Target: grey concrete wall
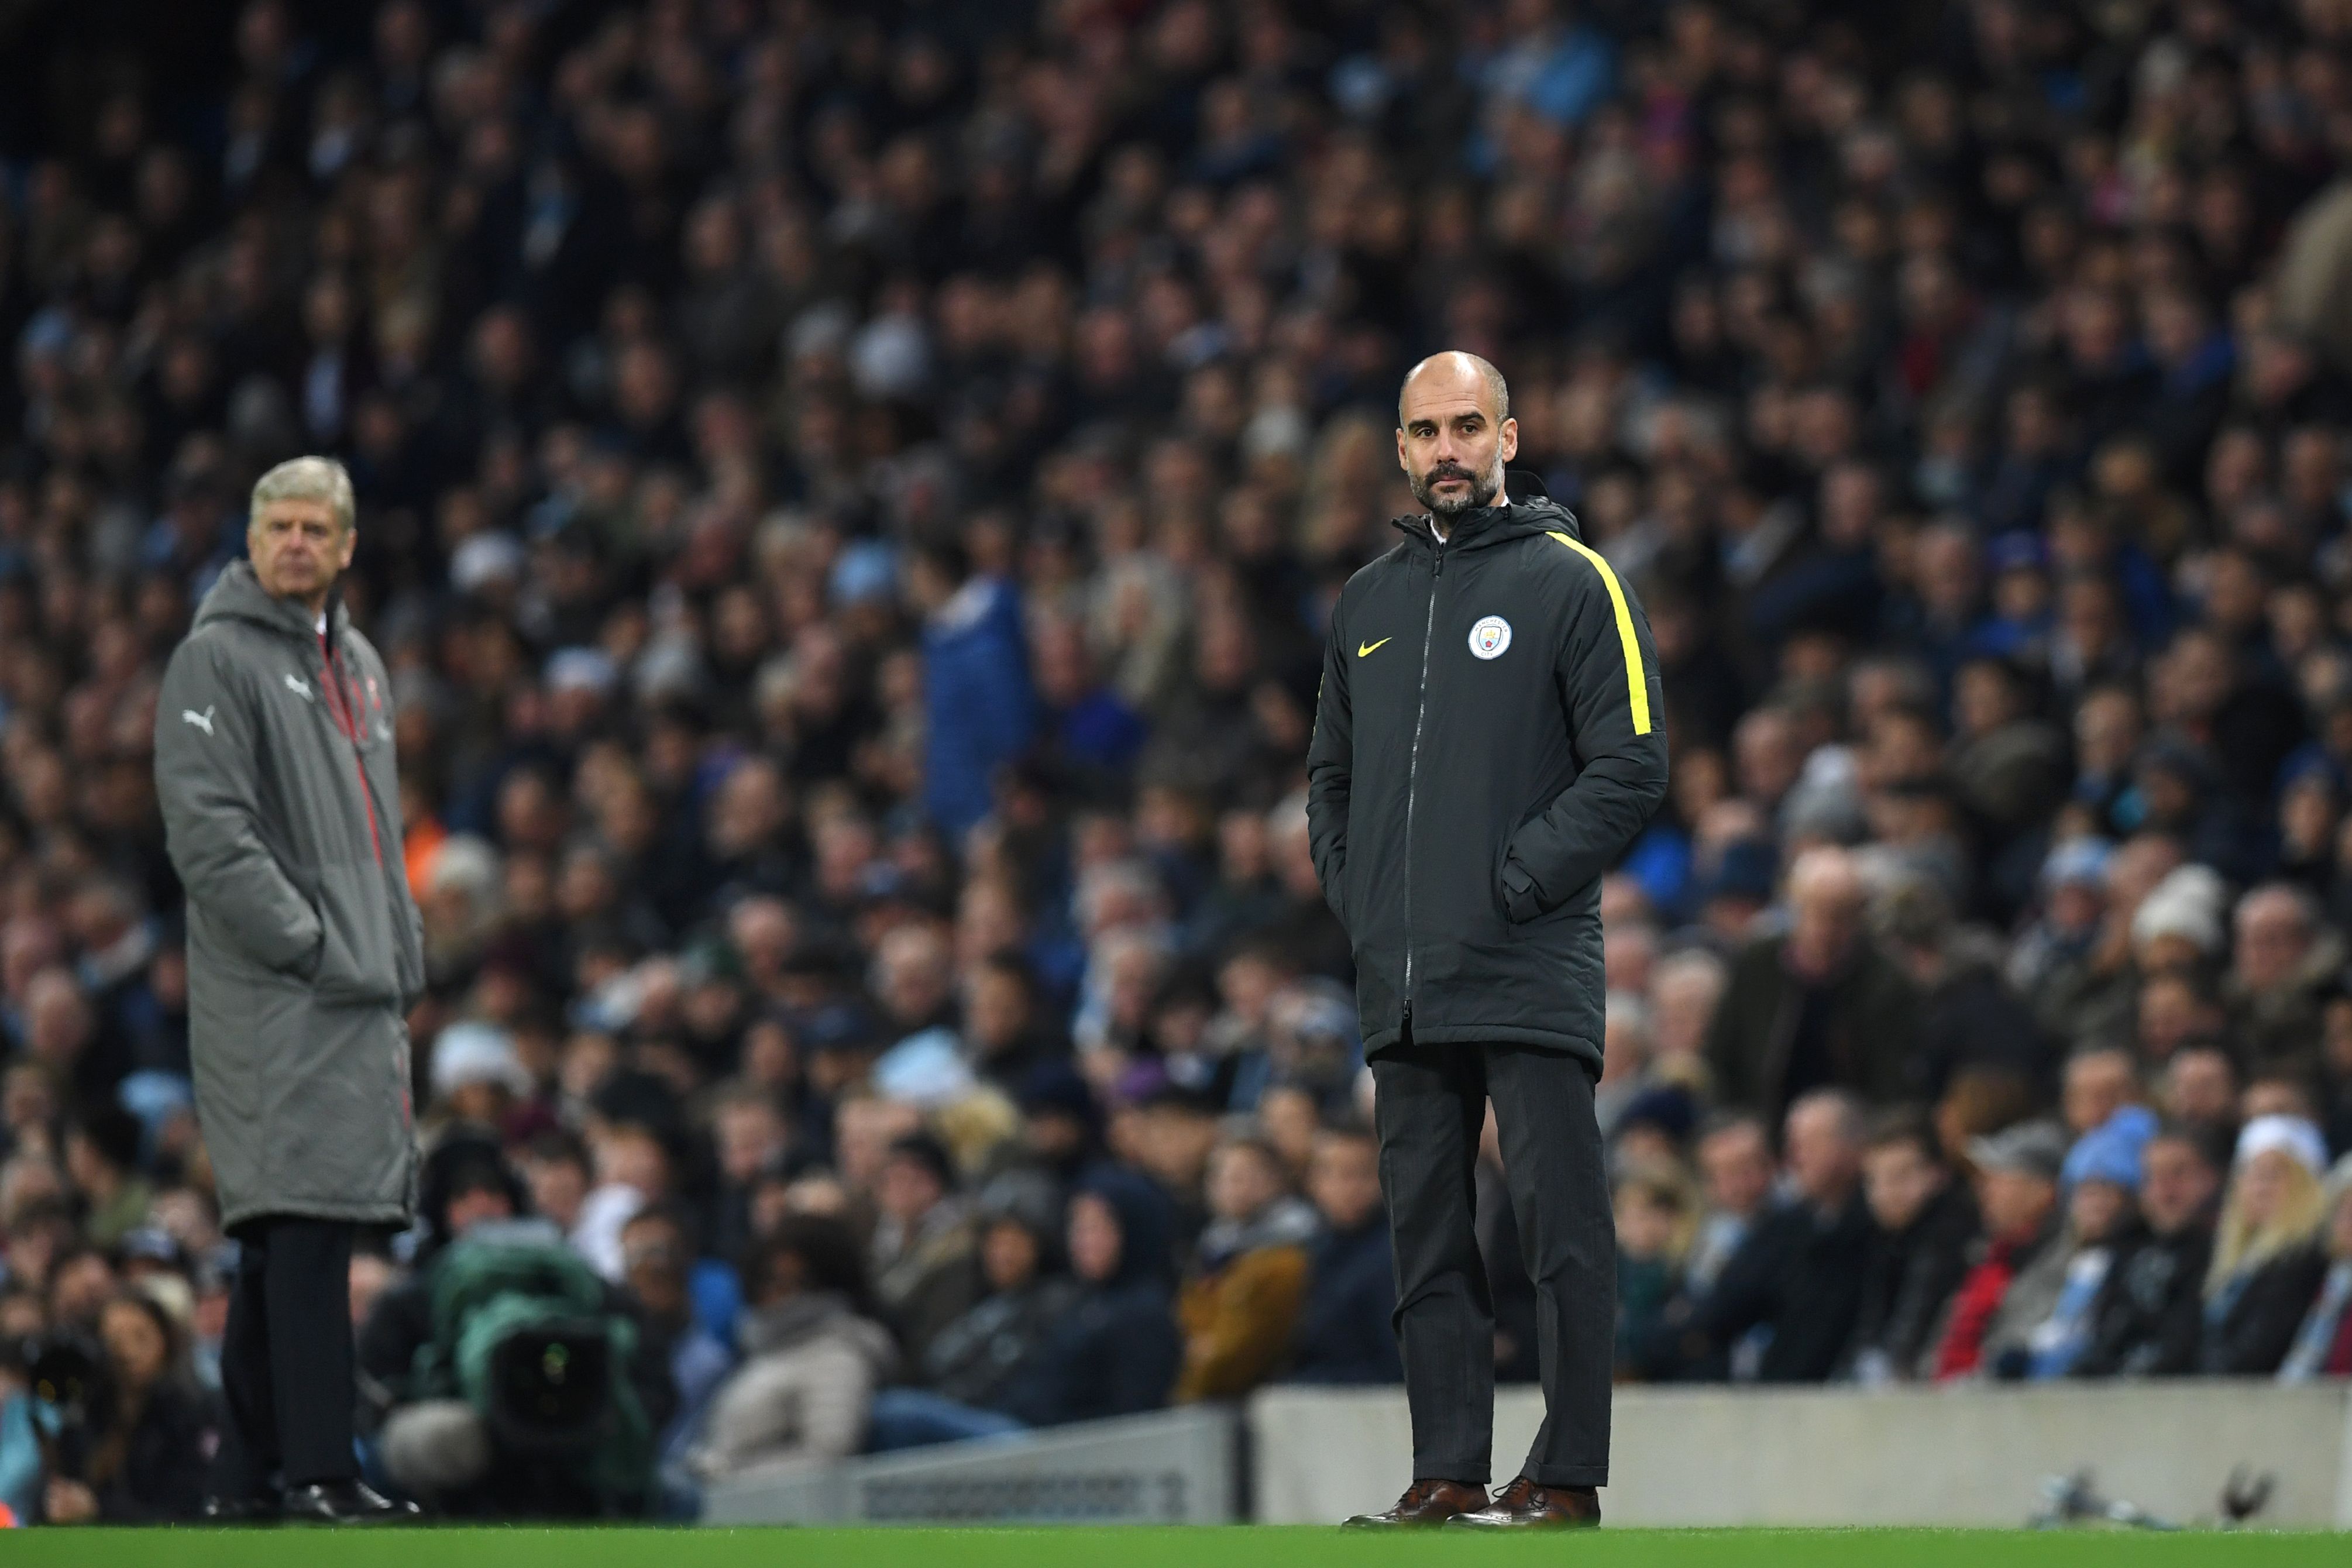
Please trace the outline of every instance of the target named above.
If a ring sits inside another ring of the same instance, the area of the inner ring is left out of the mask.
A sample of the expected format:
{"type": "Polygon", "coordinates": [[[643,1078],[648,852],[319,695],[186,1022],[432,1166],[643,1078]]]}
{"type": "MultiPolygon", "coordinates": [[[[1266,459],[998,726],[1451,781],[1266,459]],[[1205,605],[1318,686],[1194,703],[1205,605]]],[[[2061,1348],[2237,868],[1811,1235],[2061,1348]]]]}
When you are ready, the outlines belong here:
{"type": "Polygon", "coordinates": [[[1227,1523],[1236,1519],[1239,1420],[1228,1407],[1192,1407],[1026,1435],[951,1444],[830,1464],[757,1467],[713,1484],[706,1490],[703,1522],[713,1524],[898,1522],[1227,1523]]]}
{"type": "MultiPolygon", "coordinates": [[[[1669,1525],[1809,1524],[2022,1524],[2038,1506],[2045,1476],[2091,1468],[2102,1492],[2174,1517],[2212,1516],[2233,1466],[2273,1472],[2277,1484],[2263,1523],[2352,1528],[2352,1393],[2344,1383],[2289,1389],[2258,1382],[2200,1381],[1930,1390],[1621,1389],[1616,1399],[1611,1486],[1602,1503],[1612,1523],[1669,1525]]],[[[1410,1426],[1402,1392],[1276,1389],[1262,1393],[1251,1405],[1256,1517],[1267,1522],[1326,1522],[1390,1503],[1410,1479],[1410,1426]]],[[[1497,1399],[1496,1478],[1514,1475],[1542,1414],[1534,1390],[1510,1389],[1497,1399]]]]}

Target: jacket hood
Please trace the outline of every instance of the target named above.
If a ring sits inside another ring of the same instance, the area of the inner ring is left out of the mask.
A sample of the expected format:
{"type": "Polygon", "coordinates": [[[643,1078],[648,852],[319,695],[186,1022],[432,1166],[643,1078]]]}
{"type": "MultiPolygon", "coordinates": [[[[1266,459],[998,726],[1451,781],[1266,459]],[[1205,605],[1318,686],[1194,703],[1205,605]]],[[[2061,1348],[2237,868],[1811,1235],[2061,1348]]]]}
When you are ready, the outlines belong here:
{"type": "Polygon", "coordinates": [[[1118,1217],[1121,1233],[1120,1260],[1116,1275],[1097,1288],[1111,1289],[1140,1283],[1166,1284],[1172,1274],[1171,1201],[1143,1174],[1111,1166],[1091,1173],[1078,1190],[1103,1199],[1118,1217]]]}
{"type": "MultiPolygon", "coordinates": [[[[1479,548],[1514,539],[1563,531],[1580,541],[1580,527],[1572,513],[1550,499],[1541,477],[1527,470],[1507,469],[1504,484],[1508,504],[1469,510],[1455,516],[1445,545],[1450,552],[1479,548]]],[[[1391,523],[1424,552],[1434,546],[1428,513],[1419,512],[1393,518],[1391,523]]]]}
{"type": "MultiPolygon", "coordinates": [[[[199,605],[193,621],[197,628],[215,620],[239,619],[308,643],[317,637],[317,626],[298,603],[269,595],[260,584],[248,559],[239,558],[225,567],[199,605]]],[[[349,632],[349,616],[338,594],[330,600],[331,628],[334,641],[341,643],[349,632]]]]}

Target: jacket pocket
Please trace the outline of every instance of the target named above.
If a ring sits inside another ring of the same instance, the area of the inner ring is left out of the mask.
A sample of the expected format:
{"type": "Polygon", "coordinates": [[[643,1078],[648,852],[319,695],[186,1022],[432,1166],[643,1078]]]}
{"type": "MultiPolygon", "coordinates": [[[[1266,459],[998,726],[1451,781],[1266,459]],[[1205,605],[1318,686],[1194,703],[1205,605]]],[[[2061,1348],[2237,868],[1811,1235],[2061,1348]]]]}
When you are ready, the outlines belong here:
{"type": "Polygon", "coordinates": [[[1535,879],[1523,862],[1513,862],[1512,852],[1517,838],[1529,824],[1539,819],[1540,813],[1532,813],[1521,818],[1505,837],[1498,851],[1492,883],[1495,899],[1507,926],[1516,928],[1541,921],[1558,910],[1543,910],[1535,879]]]}
{"type": "Polygon", "coordinates": [[[329,939],[329,932],[326,921],[314,902],[313,911],[320,919],[320,936],[310,952],[297,962],[290,972],[307,984],[316,983],[324,963],[329,939]]]}
{"type": "Polygon", "coordinates": [[[324,868],[320,876],[319,909],[326,935],[312,979],[320,1000],[335,1004],[396,1003],[402,996],[398,953],[402,936],[393,931],[390,903],[380,873],[373,864],[347,864],[324,868]]]}

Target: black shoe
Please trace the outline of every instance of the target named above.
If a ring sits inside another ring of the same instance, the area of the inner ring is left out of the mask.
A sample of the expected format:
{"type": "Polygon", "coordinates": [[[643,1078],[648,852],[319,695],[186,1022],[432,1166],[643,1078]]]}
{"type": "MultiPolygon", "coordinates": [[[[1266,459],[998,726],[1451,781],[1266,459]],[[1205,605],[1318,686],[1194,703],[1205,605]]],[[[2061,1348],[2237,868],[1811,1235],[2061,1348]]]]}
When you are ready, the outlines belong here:
{"type": "Polygon", "coordinates": [[[386,1499],[358,1480],[340,1480],[288,1489],[283,1500],[283,1516],[288,1521],[336,1525],[409,1522],[421,1517],[421,1510],[414,1503],[386,1499]]]}
{"type": "Polygon", "coordinates": [[[200,1521],[208,1525],[229,1526],[254,1526],[276,1524],[282,1519],[282,1501],[276,1493],[226,1498],[208,1497],[200,1510],[200,1521]]]}

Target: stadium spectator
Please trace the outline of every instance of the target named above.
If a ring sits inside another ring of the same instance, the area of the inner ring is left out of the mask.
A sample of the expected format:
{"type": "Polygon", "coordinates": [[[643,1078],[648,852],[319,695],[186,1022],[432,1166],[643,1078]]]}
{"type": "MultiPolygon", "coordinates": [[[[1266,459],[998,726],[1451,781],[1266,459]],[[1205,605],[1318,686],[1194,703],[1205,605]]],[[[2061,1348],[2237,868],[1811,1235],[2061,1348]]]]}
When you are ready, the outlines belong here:
{"type": "Polygon", "coordinates": [[[2132,1052],[2120,1047],[2105,1046],[2079,1051],[2066,1060],[2061,1076],[2060,1112],[2070,1136],[2078,1140],[2109,1122],[2118,1111],[2139,1103],[2142,1095],[2137,1064],[2132,1052]]]}
{"type": "Polygon", "coordinates": [[[1381,1193],[1376,1139],[1361,1125],[1341,1122],[1317,1132],[1306,1187],[1321,1225],[1309,1249],[1306,1292],[1299,1309],[1287,1378],[1295,1382],[1344,1384],[1399,1383],[1403,1375],[1392,1324],[1395,1291],[1391,1246],[1381,1193]]]}
{"type": "Polygon", "coordinates": [[[1683,1266],[1696,1229],[1697,1198],[1686,1180],[1674,1165],[1636,1165],[1615,1181],[1613,1207],[1617,1239],[1615,1320],[1615,1363],[1621,1376],[1637,1371],[1643,1348],[1656,1339],[1664,1324],[1668,1303],[1682,1282],[1683,1266]]]}
{"type": "Polygon", "coordinates": [[[1267,1142],[1253,1138],[1223,1142],[1210,1158],[1208,1185],[1212,1220],[1202,1232],[1194,1266],[1179,1292],[1177,1310],[1184,1333],[1184,1357],[1172,1396],[1180,1401],[1238,1397],[1271,1376],[1286,1359],[1308,1287],[1309,1252],[1318,1225],[1314,1209],[1287,1190],[1287,1178],[1278,1154],[1267,1142]]]}
{"type": "Polygon", "coordinates": [[[919,1365],[937,1335],[971,1308],[982,1291],[982,1262],[971,1209],[958,1192],[954,1160],[937,1136],[917,1131],[893,1140],[884,1159],[874,1194],[878,1212],[871,1253],[876,1298],[910,1363],[919,1365]]]}
{"type": "Polygon", "coordinates": [[[874,1391],[891,1373],[898,1355],[887,1330],[876,1321],[854,1235],[837,1220],[814,1215],[788,1217],[746,1259],[746,1310],[739,1329],[742,1363],[713,1395],[689,1466],[706,1480],[769,1462],[839,1458],[859,1451],[866,1439],[874,1391]]]}
{"type": "Polygon", "coordinates": [[[1969,1067],[2004,1070],[2032,1082],[2047,1074],[2046,1053],[2036,1019],[2000,974],[2004,952],[1991,931],[1963,927],[1956,921],[1948,895],[1924,876],[1905,881],[1878,901],[1877,920],[1888,953],[1907,974],[1918,993],[1917,1037],[1912,1048],[1913,1097],[1931,1100],[1941,1096],[1955,1071],[1969,1067]]]}
{"type": "Polygon", "coordinates": [[[1976,1206],[1965,1186],[1954,1179],[1930,1126],[1914,1113],[1899,1110],[1885,1113],[1865,1141],[1862,1160],[1864,1185],[1875,1231],[1855,1327],[1844,1357],[1853,1380],[1867,1384],[1919,1379],[1933,1334],[1947,1304],[1967,1269],[1967,1253],[1979,1228],[1976,1206]]]}
{"type": "Polygon", "coordinates": [[[116,1247],[126,1234],[146,1224],[154,1193],[139,1170],[142,1131],[137,1119],[125,1111],[109,1109],[100,1111],[68,1131],[65,1150],[66,1172],[89,1206],[82,1226],[90,1241],[103,1249],[116,1247]]]}
{"type": "Polygon", "coordinates": [[[45,1458],[37,1420],[29,1371],[22,1353],[26,1344],[20,1333],[9,1342],[17,1354],[0,1360],[0,1508],[6,1508],[10,1520],[20,1522],[36,1519],[46,1494],[45,1458]]]}
{"type": "Polygon", "coordinates": [[[78,1476],[52,1475],[47,1482],[42,1515],[50,1522],[149,1523],[195,1519],[205,1495],[208,1452],[217,1437],[213,1405],[189,1374],[184,1328],[154,1295],[131,1289],[109,1300],[99,1321],[104,1366],[114,1408],[94,1417],[89,1447],[78,1476]]]}
{"type": "MultiPolygon", "coordinates": [[[[1047,1183],[1025,1181],[1017,1173],[995,1183],[982,1197],[980,1250],[987,1294],[930,1341],[918,1370],[923,1385],[941,1398],[987,1411],[1000,1407],[1019,1380],[1033,1373],[1051,1330],[1073,1304],[1081,1287],[1062,1268],[1063,1248],[1056,1223],[1059,1194],[1047,1183]]],[[[877,1425],[888,1425],[886,1413],[877,1404],[877,1425]]]]}
{"type": "Polygon", "coordinates": [[[1864,927],[1866,890],[1851,855],[1834,847],[1819,847],[1800,857],[1788,873],[1789,923],[1785,934],[1762,935],[1740,952],[1718,1009],[1708,1050],[1717,1092],[1727,1104],[1754,1110],[1776,1124],[1797,1099],[1816,1088],[1837,1088],[1874,1102],[1892,1101],[1914,1089],[1911,1066],[1899,1047],[1916,1033],[1918,999],[1913,984],[1884,952],[1864,927]]]}
{"type": "Polygon", "coordinates": [[[2138,1206],[2147,1236],[2121,1269],[2110,1270],[2095,1308],[2092,1338],[2073,1368],[2078,1376],[2176,1376],[2196,1370],[2202,1329],[2204,1282],[2211,1254],[2213,1209],[2220,1189],[2219,1173],[2204,1137],[2179,1126],[2158,1131],[2143,1147],[2138,1206]]]}
{"type": "Polygon", "coordinates": [[[697,1318],[691,1287],[692,1232],[684,1214],[670,1204],[641,1210],[624,1226],[621,1238],[625,1282],[646,1337],[645,1355],[666,1368],[670,1386],[666,1403],[670,1412],[657,1440],[663,1463],[682,1462],[709,1399],[734,1364],[733,1351],[697,1318]]]}
{"type": "Polygon", "coordinates": [[[1696,1162],[1703,1184],[1703,1205],[1697,1232],[1686,1261],[1686,1278],[1700,1289],[1710,1285],[1737,1251],[1772,1197],[1775,1173],[1770,1137],[1762,1121],[1749,1113],[1724,1113],[1703,1131],[1697,1142],[1696,1162]]]}
{"type": "Polygon", "coordinates": [[[2321,923],[2315,901],[2307,890],[2285,884],[2265,884],[2244,894],[2235,910],[2230,998],[2233,1036],[2246,1059],[2265,1065],[2282,1061],[2307,1061],[2315,1056],[2320,1037],[2321,993],[2343,970],[2347,955],[2342,940],[2321,923]]]}
{"type": "Polygon", "coordinates": [[[2137,1208],[2143,1148],[2157,1127],[2153,1114],[2139,1107],[2124,1107],[2076,1140],[2061,1169],[2061,1193],[2066,1214],[2060,1236],[2014,1279],[1986,1336],[1985,1360],[1998,1377],[2043,1379],[2068,1375],[2087,1351],[2096,1324],[2095,1307],[2108,1276],[2127,1268],[2144,1236],[2137,1208]]]}
{"type": "Polygon", "coordinates": [[[1723,1376],[1732,1347],[1751,1329],[1768,1324],[1772,1331],[1758,1361],[1755,1377],[1765,1383],[1819,1382],[1829,1377],[1853,1331],[1859,1310],[1872,1226],[1861,1183],[1862,1107],[1842,1089],[1814,1089],[1790,1107],[1785,1131],[1787,1194],[1760,1217],[1709,1288],[1667,1309],[1660,1330],[1642,1355],[1644,1365],[1674,1376],[1723,1376]]]}
{"type": "Polygon", "coordinates": [[[2298,1383],[2315,1377],[2352,1375],[2352,1158],[2340,1159],[2330,1171],[2326,1188],[2328,1216],[2326,1236],[2328,1272],[2278,1373],[2281,1382],[2298,1383]]]}
{"type": "Polygon", "coordinates": [[[1989,1340],[2015,1283],[2055,1241],[2060,1224],[2059,1182],[2068,1146],[2063,1130],[2052,1121],[2021,1122],[1999,1134],[1974,1140],[1969,1149],[1984,1228],[1940,1327],[1929,1362],[1934,1378],[1940,1382],[1984,1372],[1989,1340]]]}
{"type": "Polygon", "coordinates": [[[1169,1258],[1169,1223],[1166,1199],[1144,1178],[1115,1168],[1094,1174],[1072,1195],[1068,1216],[1068,1254],[1082,1293],[1051,1327],[1043,1350],[1006,1394],[1006,1410],[1027,1426],[1046,1426],[1163,1407],[1183,1363],[1184,1344],[1175,1319],[1169,1258]]]}
{"type": "Polygon", "coordinates": [[[2310,1122],[2273,1114],[2250,1121],[2240,1135],[2218,1222],[2205,1289],[2205,1322],[2200,1356],[2202,1371],[2233,1375],[2269,1375],[2284,1359],[2327,1272],[2323,1142],[2310,1122]]]}

